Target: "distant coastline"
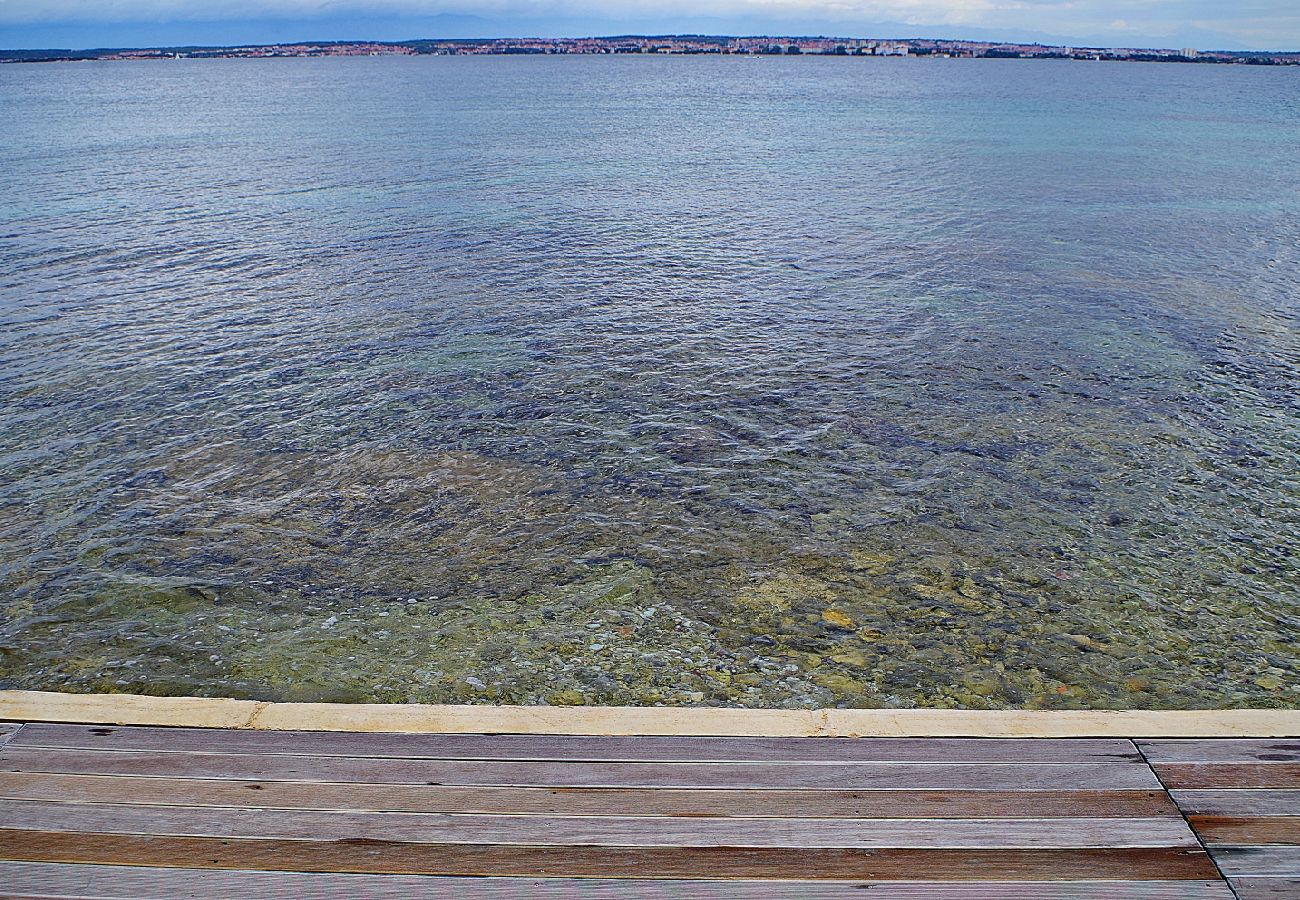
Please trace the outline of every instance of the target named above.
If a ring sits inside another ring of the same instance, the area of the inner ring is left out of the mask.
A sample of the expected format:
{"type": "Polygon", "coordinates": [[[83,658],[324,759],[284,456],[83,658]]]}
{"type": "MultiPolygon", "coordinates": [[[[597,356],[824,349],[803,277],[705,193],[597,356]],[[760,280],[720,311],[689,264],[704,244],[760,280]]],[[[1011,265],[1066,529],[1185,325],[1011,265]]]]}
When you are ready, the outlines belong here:
{"type": "Polygon", "coordinates": [[[1066,47],[1029,43],[921,39],[892,39],[774,36],[666,35],[556,38],[425,39],[391,42],[329,41],[230,46],[182,46],[145,48],[51,49],[0,50],[0,63],[32,62],[217,58],[281,58],[406,55],[734,55],[757,56],[797,55],[918,57],[929,58],[1058,59],[1254,65],[1300,65],[1300,51],[1280,52],[1179,49],[1066,47]]]}

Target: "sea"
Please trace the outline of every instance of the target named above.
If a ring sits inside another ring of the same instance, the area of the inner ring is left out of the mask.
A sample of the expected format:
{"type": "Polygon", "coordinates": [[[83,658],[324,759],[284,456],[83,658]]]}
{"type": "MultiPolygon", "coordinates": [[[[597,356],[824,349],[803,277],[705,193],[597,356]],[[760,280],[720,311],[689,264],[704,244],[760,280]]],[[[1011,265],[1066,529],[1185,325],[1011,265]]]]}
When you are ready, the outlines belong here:
{"type": "Polygon", "coordinates": [[[823,58],[499,56],[100,62],[0,65],[0,687],[322,701],[1028,709],[1300,707],[1300,68],[1063,61],[823,58]]]}

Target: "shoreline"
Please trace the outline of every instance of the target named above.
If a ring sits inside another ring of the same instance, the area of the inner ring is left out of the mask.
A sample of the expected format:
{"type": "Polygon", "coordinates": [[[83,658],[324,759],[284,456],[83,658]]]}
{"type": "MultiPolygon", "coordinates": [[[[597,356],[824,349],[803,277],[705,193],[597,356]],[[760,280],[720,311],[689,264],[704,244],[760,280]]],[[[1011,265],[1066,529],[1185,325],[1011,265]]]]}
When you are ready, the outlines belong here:
{"type": "Polygon", "coordinates": [[[191,44],[82,47],[0,48],[0,63],[52,61],[267,58],[360,58],[384,56],[735,56],[749,58],[793,56],[1062,60],[1256,65],[1300,65],[1300,50],[1270,50],[1072,46],[1019,41],[979,41],[962,39],[788,35],[627,35],[614,36],[482,38],[415,38],[393,41],[355,39],[286,41],[227,45],[191,44]]]}

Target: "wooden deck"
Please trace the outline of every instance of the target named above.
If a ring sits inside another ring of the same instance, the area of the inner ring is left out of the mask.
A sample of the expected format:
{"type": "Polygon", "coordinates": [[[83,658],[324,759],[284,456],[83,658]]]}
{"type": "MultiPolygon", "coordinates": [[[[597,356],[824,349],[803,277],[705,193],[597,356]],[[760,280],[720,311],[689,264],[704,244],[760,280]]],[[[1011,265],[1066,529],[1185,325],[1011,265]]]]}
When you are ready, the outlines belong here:
{"type": "Polygon", "coordinates": [[[603,737],[592,736],[339,733],[18,723],[0,726],[0,893],[13,898],[333,897],[798,898],[879,897],[888,898],[1163,898],[1300,897],[1300,740],[1232,740],[603,737]]]}
{"type": "Polygon", "coordinates": [[[1137,741],[1138,746],[1241,899],[1300,898],[1300,739],[1282,740],[1257,740],[1137,741]]]}

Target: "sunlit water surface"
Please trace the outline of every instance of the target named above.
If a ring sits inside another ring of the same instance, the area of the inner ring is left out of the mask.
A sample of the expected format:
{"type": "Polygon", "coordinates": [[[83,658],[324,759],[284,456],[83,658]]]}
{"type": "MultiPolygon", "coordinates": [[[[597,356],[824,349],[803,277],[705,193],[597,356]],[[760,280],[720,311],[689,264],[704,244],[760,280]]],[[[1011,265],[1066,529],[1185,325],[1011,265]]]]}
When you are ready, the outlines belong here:
{"type": "Polygon", "coordinates": [[[0,75],[0,687],[220,695],[272,699],[785,706],[1174,707],[1300,704],[1300,70],[1216,66],[839,59],[424,58],[14,65],[0,75]]]}

